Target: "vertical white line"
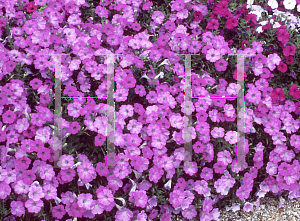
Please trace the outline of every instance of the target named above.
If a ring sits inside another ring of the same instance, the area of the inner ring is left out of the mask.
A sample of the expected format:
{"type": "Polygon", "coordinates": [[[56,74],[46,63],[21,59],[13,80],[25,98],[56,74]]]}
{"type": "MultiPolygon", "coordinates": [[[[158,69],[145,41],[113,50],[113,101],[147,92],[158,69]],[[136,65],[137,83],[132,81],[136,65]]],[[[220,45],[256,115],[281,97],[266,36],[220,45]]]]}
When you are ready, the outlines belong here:
{"type": "Polygon", "coordinates": [[[245,127],[245,119],[244,112],[245,108],[244,99],[244,56],[242,55],[238,55],[237,60],[237,82],[241,87],[241,89],[238,94],[237,101],[237,112],[238,114],[237,119],[239,119],[239,113],[243,113],[244,114],[240,114],[240,122],[242,123],[237,125],[242,125],[241,127],[237,126],[238,130],[238,133],[240,138],[237,144],[237,167],[243,170],[246,166],[245,165],[245,133],[244,135],[245,127]]]}
{"type": "MultiPolygon", "coordinates": [[[[186,109],[188,105],[187,102],[190,101],[191,101],[192,94],[191,85],[191,56],[190,54],[186,54],[185,57],[185,84],[184,89],[185,93],[184,100],[184,109],[186,109]]],[[[189,135],[192,119],[192,115],[187,115],[185,112],[185,118],[186,116],[188,120],[187,125],[185,122],[184,127],[183,133],[184,139],[185,159],[185,164],[192,161],[192,142],[189,137],[189,135]]]]}
{"type": "Polygon", "coordinates": [[[55,64],[55,112],[54,116],[55,128],[55,135],[53,143],[54,155],[54,168],[58,167],[57,163],[61,155],[62,149],[62,127],[61,98],[61,81],[62,77],[61,70],[61,55],[59,54],[55,54],[55,60],[54,58],[55,64]]]}
{"type": "Polygon", "coordinates": [[[115,104],[113,94],[114,96],[114,63],[115,59],[114,54],[107,54],[106,62],[107,64],[107,93],[108,91],[107,100],[107,118],[108,116],[107,125],[107,150],[108,154],[107,159],[107,165],[111,167],[115,167],[115,147],[114,142],[115,138],[114,137],[115,125],[114,121],[115,115],[115,104]]]}

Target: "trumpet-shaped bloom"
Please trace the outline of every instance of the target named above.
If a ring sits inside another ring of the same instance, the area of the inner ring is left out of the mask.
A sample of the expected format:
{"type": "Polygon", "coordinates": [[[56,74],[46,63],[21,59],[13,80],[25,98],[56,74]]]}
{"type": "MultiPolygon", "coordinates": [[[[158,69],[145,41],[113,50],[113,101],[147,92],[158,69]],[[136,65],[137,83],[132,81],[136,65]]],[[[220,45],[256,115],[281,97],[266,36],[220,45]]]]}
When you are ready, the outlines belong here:
{"type": "Polygon", "coordinates": [[[30,199],[25,202],[25,206],[31,214],[32,213],[38,213],[41,209],[42,205],[43,207],[43,201],[41,200],[35,201],[32,199],[30,199]]]}
{"type": "Polygon", "coordinates": [[[104,189],[101,191],[97,193],[98,201],[103,205],[107,206],[111,204],[114,200],[114,197],[111,190],[104,188],[106,189],[104,189]]]}

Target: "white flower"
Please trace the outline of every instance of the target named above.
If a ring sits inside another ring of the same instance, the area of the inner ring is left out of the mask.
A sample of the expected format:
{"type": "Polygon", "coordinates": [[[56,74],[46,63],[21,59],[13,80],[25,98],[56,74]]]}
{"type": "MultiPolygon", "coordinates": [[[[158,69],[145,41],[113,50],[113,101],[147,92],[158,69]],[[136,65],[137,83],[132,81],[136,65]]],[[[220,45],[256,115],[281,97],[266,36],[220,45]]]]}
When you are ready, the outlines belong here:
{"type": "Polygon", "coordinates": [[[284,7],[289,10],[291,10],[295,8],[296,4],[296,0],[284,0],[283,3],[284,7]]]}
{"type": "Polygon", "coordinates": [[[278,7],[278,2],[275,0],[269,0],[268,3],[269,6],[273,9],[279,8],[278,7]]]}
{"type": "Polygon", "coordinates": [[[297,11],[300,12],[300,3],[297,7],[297,11]]]}
{"type": "Polygon", "coordinates": [[[262,26],[259,26],[256,30],[256,32],[261,33],[263,32],[262,26]]]}
{"type": "Polygon", "coordinates": [[[273,26],[274,30],[275,29],[281,26],[282,25],[278,22],[275,22],[273,26]]]}

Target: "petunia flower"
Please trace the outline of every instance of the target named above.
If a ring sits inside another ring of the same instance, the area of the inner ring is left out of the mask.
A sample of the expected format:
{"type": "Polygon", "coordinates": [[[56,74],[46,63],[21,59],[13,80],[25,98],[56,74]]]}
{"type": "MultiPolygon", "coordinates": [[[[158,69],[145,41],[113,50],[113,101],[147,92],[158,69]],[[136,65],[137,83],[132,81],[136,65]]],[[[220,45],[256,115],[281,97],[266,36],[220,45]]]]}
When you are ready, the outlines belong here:
{"type": "Polygon", "coordinates": [[[42,200],[35,201],[32,199],[30,199],[25,202],[25,206],[28,210],[28,212],[33,213],[38,213],[41,209],[41,208],[44,204],[42,200]]]}

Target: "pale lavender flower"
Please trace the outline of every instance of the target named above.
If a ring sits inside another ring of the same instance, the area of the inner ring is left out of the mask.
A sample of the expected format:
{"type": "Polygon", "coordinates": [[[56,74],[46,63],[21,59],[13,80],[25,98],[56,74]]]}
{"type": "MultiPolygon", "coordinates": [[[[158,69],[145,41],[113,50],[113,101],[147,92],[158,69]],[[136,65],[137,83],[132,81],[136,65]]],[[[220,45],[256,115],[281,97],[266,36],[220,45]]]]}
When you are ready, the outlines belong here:
{"type": "Polygon", "coordinates": [[[38,201],[42,198],[44,197],[44,193],[42,187],[40,186],[36,186],[34,185],[29,188],[29,192],[28,194],[29,198],[33,200],[34,201],[38,201]]]}
{"type": "Polygon", "coordinates": [[[252,211],[253,209],[253,204],[252,204],[248,202],[246,202],[243,208],[246,212],[252,211]]]}

